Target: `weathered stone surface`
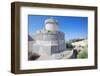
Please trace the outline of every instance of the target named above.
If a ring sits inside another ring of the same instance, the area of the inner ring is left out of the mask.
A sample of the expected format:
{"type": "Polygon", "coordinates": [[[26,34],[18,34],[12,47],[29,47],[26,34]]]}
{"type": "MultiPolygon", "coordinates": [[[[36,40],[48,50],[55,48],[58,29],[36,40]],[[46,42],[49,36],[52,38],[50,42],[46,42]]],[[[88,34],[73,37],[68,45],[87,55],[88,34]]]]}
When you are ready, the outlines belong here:
{"type": "Polygon", "coordinates": [[[35,35],[34,38],[36,40],[46,40],[44,41],[48,40],[46,41],[50,40],[48,41],[59,40],[64,40],[64,33],[56,31],[57,32],[41,32],[35,35]]]}
{"type": "Polygon", "coordinates": [[[53,32],[47,32],[43,31],[45,32],[40,32],[36,34],[34,38],[35,42],[34,44],[33,42],[33,52],[36,53],[37,53],[42,56],[43,55],[48,55],[49,56],[53,54],[62,52],[66,50],[65,40],[64,37],[64,33],[62,32],[57,32],[59,31],[53,32]]]}
{"type": "Polygon", "coordinates": [[[33,50],[32,51],[33,53],[37,53],[38,55],[40,48],[40,46],[36,44],[31,45],[33,46],[33,50]]]}
{"type": "Polygon", "coordinates": [[[33,41],[28,41],[28,51],[31,52],[33,51],[33,41]]]}
{"type": "Polygon", "coordinates": [[[39,55],[44,56],[42,55],[46,55],[50,56],[51,54],[51,47],[49,46],[40,46],[39,49],[39,55]]]}

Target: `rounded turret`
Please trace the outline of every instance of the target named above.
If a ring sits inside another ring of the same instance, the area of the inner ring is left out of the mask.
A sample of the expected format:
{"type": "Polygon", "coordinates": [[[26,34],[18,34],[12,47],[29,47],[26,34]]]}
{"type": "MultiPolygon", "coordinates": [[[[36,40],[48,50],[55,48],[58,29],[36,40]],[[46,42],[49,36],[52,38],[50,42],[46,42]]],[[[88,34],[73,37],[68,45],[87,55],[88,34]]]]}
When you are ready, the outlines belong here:
{"type": "Polygon", "coordinates": [[[52,18],[48,18],[50,19],[46,19],[45,22],[45,30],[50,31],[58,31],[58,21],[52,18]]]}

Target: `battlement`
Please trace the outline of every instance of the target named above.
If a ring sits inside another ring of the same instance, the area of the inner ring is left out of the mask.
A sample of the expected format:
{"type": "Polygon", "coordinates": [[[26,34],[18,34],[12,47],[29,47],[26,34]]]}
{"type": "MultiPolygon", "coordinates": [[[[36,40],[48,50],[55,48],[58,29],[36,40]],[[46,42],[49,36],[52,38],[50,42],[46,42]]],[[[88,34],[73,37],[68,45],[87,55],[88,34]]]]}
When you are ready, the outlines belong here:
{"type": "Polygon", "coordinates": [[[64,33],[62,32],[57,31],[55,32],[49,32],[45,31],[47,32],[41,32],[37,33],[34,37],[34,40],[38,40],[49,41],[62,40],[64,40],[64,33]]]}

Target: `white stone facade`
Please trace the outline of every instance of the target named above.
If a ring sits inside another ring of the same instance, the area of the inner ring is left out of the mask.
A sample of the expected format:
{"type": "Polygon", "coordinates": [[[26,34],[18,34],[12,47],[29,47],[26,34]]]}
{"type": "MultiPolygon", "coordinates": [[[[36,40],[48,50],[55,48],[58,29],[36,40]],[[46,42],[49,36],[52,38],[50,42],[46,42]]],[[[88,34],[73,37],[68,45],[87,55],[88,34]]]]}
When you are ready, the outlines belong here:
{"type": "Polygon", "coordinates": [[[46,33],[42,32],[37,34],[36,34],[34,38],[35,42],[33,45],[33,52],[38,53],[40,55],[44,54],[45,53],[50,56],[51,55],[53,54],[62,52],[66,50],[66,46],[64,37],[64,33],[60,32],[44,32],[46,33]]]}

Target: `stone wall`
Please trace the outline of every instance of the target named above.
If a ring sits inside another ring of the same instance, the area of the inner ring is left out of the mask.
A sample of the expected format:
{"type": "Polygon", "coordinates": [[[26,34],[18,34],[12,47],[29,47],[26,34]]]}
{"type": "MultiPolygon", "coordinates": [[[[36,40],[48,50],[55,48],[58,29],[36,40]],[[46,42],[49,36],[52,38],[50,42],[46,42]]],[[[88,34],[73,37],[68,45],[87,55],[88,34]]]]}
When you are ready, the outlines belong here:
{"type": "Polygon", "coordinates": [[[64,33],[62,32],[39,32],[41,33],[37,33],[34,38],[35,42],[34,44],[33,42],[33,52],[38,53],[40,55],[44,55],[45,54],[50,55],[55,53],[59,53],[65,51],[66,50],[66,46],[64,37],[64,33]]]}
{"type": "Polygon", "coordinates": [[[41,33],[37,33],[34,37],[35,40],[39,40],[50,41],[60,40],[64,40],[64,33],[62,32],[39,32],[41,33]]]}
{"type": "Polygon", "coordinates": [[[28,41],[28,51],[31,52],[33,51],[33,41],[28,41]]]}

